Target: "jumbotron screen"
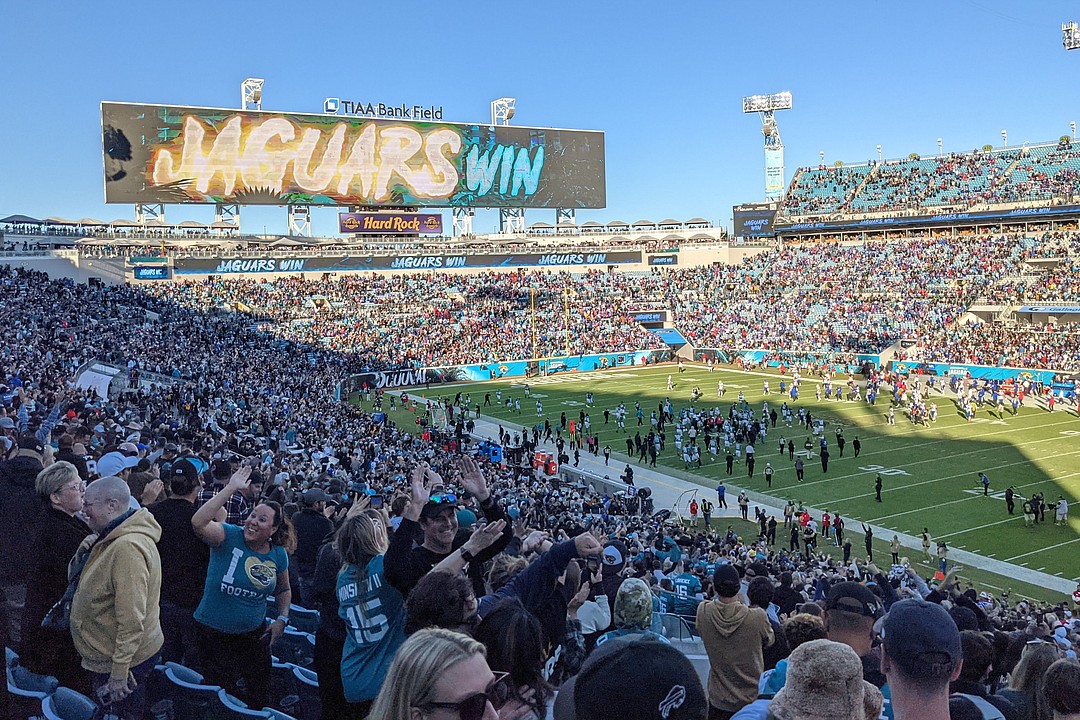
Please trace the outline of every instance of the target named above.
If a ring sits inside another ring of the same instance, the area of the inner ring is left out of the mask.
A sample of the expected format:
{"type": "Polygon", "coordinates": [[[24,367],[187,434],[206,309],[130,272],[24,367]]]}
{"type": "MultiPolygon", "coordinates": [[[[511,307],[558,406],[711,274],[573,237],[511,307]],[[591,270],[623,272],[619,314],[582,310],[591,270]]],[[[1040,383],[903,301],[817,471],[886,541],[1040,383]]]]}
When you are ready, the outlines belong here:
{"type": "Polygon", "coordinates": [[[106,203],[207,203],[455,207],[602,208],[606,206],[605,143],[603,131],[593,131],[392,120],[269,112],[103,102],[102,115],[106,203]]]}

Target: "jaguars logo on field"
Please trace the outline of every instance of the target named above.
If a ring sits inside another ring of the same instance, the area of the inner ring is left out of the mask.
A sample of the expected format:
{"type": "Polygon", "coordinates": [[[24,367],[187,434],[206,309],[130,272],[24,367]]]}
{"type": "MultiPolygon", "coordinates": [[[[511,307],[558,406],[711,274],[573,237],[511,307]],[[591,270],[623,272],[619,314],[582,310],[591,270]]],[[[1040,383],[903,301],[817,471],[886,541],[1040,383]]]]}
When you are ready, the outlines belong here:
{"type": "Polygon", "coordinates": [[[277,572],[276,565],[270,561],[265,561],[256,557],[248,557],[245,562],[245,570],[250,580],[255,586],[265,588],[269,587],[274,583],[277,572]]]}

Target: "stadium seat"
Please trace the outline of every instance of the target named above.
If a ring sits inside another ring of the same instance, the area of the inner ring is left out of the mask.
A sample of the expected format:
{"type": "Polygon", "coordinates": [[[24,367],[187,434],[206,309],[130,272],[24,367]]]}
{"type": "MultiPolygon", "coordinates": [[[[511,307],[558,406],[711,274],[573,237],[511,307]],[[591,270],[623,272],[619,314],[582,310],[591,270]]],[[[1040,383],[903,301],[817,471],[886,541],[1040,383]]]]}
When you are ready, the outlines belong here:
{"type": "Polygon", "coordinates": [[[297,682],[298,694],[300,698],[300,706],[301,720],[318,720],[321,716],[321,697],[319,693],[318,679],[316,673],[301,667],[295,667],[293,671],[297,682]]]}
{"type": "Polygon", "coordinates": [[[294,604],[290,606],[290,626],[298,631],[313,634],[317,631],[320,623],[320,613],[316,610],[311,610],[294,604]]]}
{"type": "Polygon", "coordinates": [[[270,688],[270,706],[275,707],[282,707],[282,700],[287,697],[296,695],[296,680],[293,671],[294,665],[289,663],[272,662],[270,688]]]}
{"type": "Polygon", "coordinates": [[[221,708],[214,714],[215,720],[241,720],[247,718],[260,718],[266,720],[272,716],[265,710],[254,710],[247,707],[247,705],[238,699],[230,695],[222,688],[218,693],[219,702],[221,703],[221,708]]]}
{"type": "Polygon", "coordinates": [[[297,720],[294,717],[274,708],[264,708],[262,709],[268,713],[268,717],[272,720],[297,720]]]}
{"type": "Polygon", "coordinates": [[[93,720],[98,710],[98,706],[88,697],[68,688],[59,687],[52,694],[42,698],[41,705],[42,714],[46,720],[93,720]]]}
{"type": "Polygon", "coordinates": [[[202,676],[186,668],[179,669],[168,667],[164,672],[169,684],[168,698],[173,701],[177,720],[205,720],[211,716],[211,711],[221,704],[217,693],[223,689],[219,686],[201,684],[202,676]]]}
{"type": "Polygon", "coordinates": [[[670,613],[661,614],[662,630],[664,636],[670,639],[689,639],[697,636],[690,623],[686,618],[670,613]]]}
{"type": "Polygon", "coordinates": [[[297,631],[288,627],[273,646],[274,656],[282,663],[290,663],[302,667],[308,667],[313,663],[314,641],[314,635],[297,631]]]}
{"type": "Polygon", "coordinates": [[[54,692],[59,686],[59,682],[55,677],[36,674],[19,665],[8,665],[7,674],[8,689],[11,694],[20,697],[40,700],[54,692]]]}

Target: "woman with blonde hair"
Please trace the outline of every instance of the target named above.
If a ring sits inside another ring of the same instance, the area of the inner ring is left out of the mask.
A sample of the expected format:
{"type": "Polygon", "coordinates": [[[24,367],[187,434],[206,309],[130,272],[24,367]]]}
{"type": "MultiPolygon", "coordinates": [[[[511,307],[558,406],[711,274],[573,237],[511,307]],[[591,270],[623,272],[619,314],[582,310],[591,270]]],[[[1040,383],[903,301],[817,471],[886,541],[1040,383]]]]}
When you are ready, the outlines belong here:
{"type": "Polygon", "coordinates": [[[484,645],[466,635],[439,628],[431,628],[415,632],[400,648],[392,663],[382,688],[372,707],[370,720],[512,720],[529,713],[530,709],[519,701],[509,699],[510,693],[505,674],[494,674],[486,662],[484,645]]]}
{"type": "Polygon", "coordinates": [[[1007,689],[1001,692],[1019,711],[1018,716],[1035,720],[1051,720],[1053,713],[1045,694],[1044,680],[1047,669],[1062,656],[1052,642],[1035,638],[1027,642],[1022,652],[1020,660],[1012,671],[1007,689]]]}
{"type": "Polygon", "coordinates": [[[385,553],[389,543],[385,524],[379,515],[370,511],[351,512],[336,534],[334,543],[342,563],[337,579],[336,588],[340,617],[345,623],[345,641],[340,657],[341,682],[350,717],[363,718],[367,716],[395,654],[405,640],[405,601],[401,593],[387,582],[383,574],[385,553]]]}

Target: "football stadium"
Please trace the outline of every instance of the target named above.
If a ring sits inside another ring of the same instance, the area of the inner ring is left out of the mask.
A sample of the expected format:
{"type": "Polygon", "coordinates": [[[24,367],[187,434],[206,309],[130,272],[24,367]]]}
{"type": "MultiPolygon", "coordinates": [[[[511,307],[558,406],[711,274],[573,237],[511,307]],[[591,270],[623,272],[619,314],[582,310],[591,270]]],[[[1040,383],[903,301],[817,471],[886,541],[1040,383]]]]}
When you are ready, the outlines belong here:
{"type": "MultiPolygon", "coordinates": [[[[263,109],[264,79],[247,77],[235,108],[194,95],[163,104],[99,96],[90,146],[113,220],[69,217],[63,193],[51,194],[52,215],[9,206],[0,221],[0,309],[8,331],[0,361],[1,640],[8,651],[0,714],[14,718],[508,720],[827,718],[1060,718],[1080,716],[1080,279],[1080,142],[1055,119],[1037,117],[1040,142],[979,141],[972,150],[907,151],[786,168],[781,127],[801,111],[792,91],[730,98],[731,109],[762,133],[737,139],[765,163],[725,168],[743,182],[740,202],[664,218],[664,197],[627,214],[623,132],[526,125],[508,96],[470,122],[449,122],[442,106],[326,97],[320,113],[263,109]]],[[[1062,24],[1064,49],[1080,49],[1080,29],[1062,24]]]]}

